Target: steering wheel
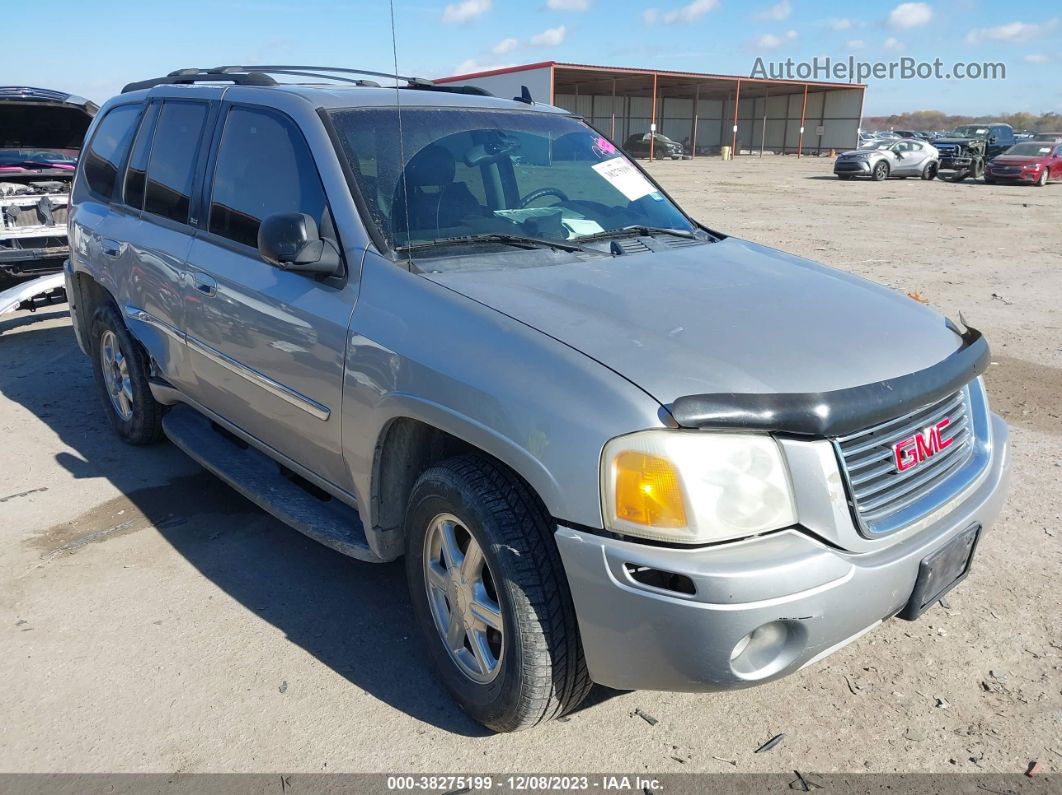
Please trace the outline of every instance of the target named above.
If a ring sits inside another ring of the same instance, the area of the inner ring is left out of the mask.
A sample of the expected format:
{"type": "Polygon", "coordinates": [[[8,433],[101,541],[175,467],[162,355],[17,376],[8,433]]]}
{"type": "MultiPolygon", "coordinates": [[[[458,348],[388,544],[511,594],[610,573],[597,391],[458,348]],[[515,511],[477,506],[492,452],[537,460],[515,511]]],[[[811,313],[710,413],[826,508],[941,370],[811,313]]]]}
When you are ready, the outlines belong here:
{"type": "Polygon", "coordinates": [[[551,195],[557,197],[563,202],[567,202],[568,198],[566,194],[558,188],[552,187],[543,187],[532,191],[523,197],[520,201],[520,209],[525,208],[534,201],[542,197],[551,195]]]}

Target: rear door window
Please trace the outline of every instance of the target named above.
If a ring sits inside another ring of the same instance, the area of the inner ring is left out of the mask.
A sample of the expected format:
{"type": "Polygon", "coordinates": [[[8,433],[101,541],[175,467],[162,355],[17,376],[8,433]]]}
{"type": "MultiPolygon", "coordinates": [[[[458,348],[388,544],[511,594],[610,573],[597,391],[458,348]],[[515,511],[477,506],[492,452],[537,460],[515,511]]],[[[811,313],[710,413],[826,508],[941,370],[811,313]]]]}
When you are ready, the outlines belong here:
{"type": "Polygon", "coordinates": [[[148,161],[144,203],[144,211],[181,223],[188,223],[190,202],[196,159],[208,110],[208,103],[185,101],[165,101],[159,115],[148,161]]]}
{"type": "Polygon", "coordinates": [[[118,172],[127,153],[132,140],[139,112],[142,106],[138,104],[130,104],[116,107],[109,111],[100,123],[85,154],[84,176],[90,190],[101,197],[109,200],[113,195],[118,176],[118,172]]]}
{"type": "Polygon", "coordinates": [[[263,219],[274,213],[306,213],[321,227],[326,203],[324,190],[310,152],[301,133],[289,120],[267,111],[234,106],[228,113],[215,167],[210,205],[209,232],[251,247],[257,247],[258,229],[263,219]]]}

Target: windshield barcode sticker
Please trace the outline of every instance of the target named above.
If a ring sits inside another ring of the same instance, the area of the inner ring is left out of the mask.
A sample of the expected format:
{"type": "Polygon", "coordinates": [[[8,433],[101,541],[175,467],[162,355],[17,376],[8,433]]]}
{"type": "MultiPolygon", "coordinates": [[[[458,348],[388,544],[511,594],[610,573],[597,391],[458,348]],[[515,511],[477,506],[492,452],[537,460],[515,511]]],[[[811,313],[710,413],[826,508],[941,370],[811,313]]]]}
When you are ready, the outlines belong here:
{"type": "Polygon", "coordinates": [[[601,163],[590,166],[629,200],[633,201],[641,198],[655,191],[654,186],[636,169],[628,162],[622,158],[616,157],[601,163]]]}

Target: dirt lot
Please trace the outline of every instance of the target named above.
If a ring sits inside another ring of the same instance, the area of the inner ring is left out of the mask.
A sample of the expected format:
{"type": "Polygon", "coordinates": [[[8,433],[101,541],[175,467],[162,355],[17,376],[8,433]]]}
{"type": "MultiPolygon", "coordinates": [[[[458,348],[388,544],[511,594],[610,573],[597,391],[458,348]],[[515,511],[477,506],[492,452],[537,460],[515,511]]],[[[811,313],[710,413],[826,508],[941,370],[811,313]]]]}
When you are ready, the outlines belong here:
{"type": "Polygon", "coordinates": [[[907,181],[841,183],[825,158],[657,163],[651,168],[676,198],[709,226],[841,267],[922,296],[955,318],[959,312],[988,335],[995,355],[988,376],[993,407],[1011,422],[1014,475],[1011,497],[999,524],[983,539],[971,579],[916,623],[893,621],[817,666],[779,682],[741,693],[713,695],[598,691],[570,720],[513,736],[489,736],[459,712],[435,683],[416,644],[400,565],[373,566],[346,560],[266,517],[168,446],[137,450],[120,445],[108,429],[91,387],[91,374],[61,307],[0,320],[0,719],[0,771],[554,771],[674,772],[756,770],[1021,772],[1035,759],[1048,771],[1062,768],[1062,620],[1059,583],[1062,520],[1062,185],[1031,188],[907,181]],[[752,754],[764,740],[784,731],[784,741],[768,754],[752,754]],[[659,719],[654,727],[634,713],[636,709],[659,719]]]}

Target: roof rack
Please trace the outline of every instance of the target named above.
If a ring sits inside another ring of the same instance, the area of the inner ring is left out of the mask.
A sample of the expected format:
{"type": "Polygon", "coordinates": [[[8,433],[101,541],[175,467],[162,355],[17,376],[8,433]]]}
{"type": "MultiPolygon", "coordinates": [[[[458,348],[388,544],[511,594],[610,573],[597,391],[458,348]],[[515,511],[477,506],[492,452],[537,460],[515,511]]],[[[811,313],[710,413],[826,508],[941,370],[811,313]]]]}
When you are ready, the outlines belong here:
{"type": "Polygon", "coordinates": [[[279,84],[271,75],[289,75],[337,81],[362,86],[380,86],[375,81],[350,78],[343,75],[356,75],[382,78],[405,82],[404,88],[491,96],[489,91],[473,86],[461,85],[437,85],[428,79],[360,69],[320,66],[284,65],[267,65],[253,66],[231,65],[206,68],[187,68],[176,70],[165,76],[129,83],[122,90],[122,94],[161,85],[191,84],[199,82],[228,82],[238,85],[273,86],[279,84]]]}

